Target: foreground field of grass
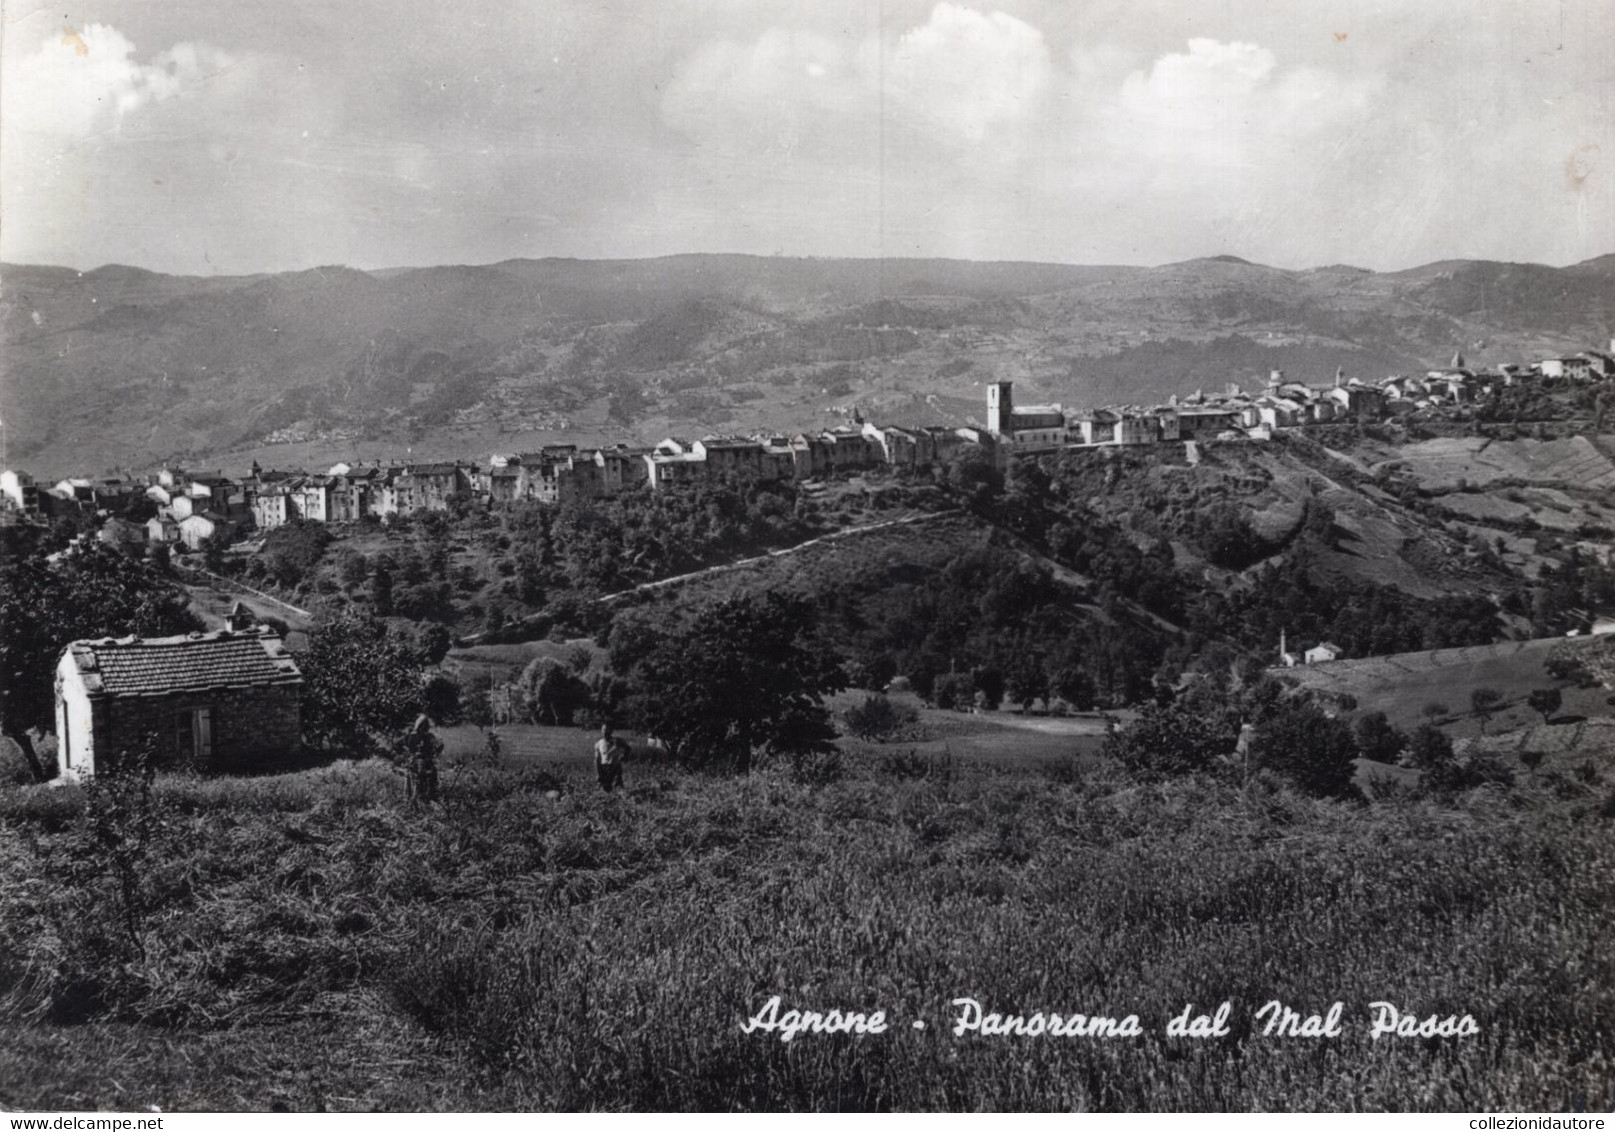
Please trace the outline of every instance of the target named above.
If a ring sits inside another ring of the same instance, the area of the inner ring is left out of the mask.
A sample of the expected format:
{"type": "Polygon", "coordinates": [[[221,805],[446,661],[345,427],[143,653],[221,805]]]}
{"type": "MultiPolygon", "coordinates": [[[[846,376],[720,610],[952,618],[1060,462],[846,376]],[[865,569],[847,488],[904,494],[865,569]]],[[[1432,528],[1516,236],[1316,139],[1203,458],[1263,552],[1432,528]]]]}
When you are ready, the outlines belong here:
{"type": "Polygon", "coordinates": [[[253,780],[159,777],[125,874],[86,857],[109,810],[78,787],[0,793],[0,1106],[87,1108],[1106,1109],[1608,1109],[1615,1104],[1615,959],[1606,932],[1615,886],[1607,743],[1579,782],[1545,767],[1511,788],[1486,787],[1450,801],[1404,798],[1359,805],[1310,801],[1260,779],[1245,789],[1199,777],[1145,787],[1092,760],[1013,768],[866,749],[827,763],[721,780],[640,764],[624,794],[600,795],[585,764],[471,769],[453,780],[445,806],[410,812],[387,768],[366,762],[253,780]],[[954,1036],[952,999],[968,996],[1000,1012],[1139,1016],[1140,1037],[954,1036]],[[886,1034],[777,1036],[739,1028],[775,994],[789,1007],[887,1011],[886,1034]],[[1473,1015],[1475,1037],[1369,1039],[1369,1004],[1382,1000],[1423,1016],[1473,1015]],[[1342,1035],[1328,1039],[1263,1037],[1251,1015],[1272,998],[1311,1014],[1344,1002],[1342,1035]],[[1189,1003],[1206,1012],[1231,1001],[1230,1034],[1206,1040],[1165,1037],[1165,1023],[1189,1003]]]}

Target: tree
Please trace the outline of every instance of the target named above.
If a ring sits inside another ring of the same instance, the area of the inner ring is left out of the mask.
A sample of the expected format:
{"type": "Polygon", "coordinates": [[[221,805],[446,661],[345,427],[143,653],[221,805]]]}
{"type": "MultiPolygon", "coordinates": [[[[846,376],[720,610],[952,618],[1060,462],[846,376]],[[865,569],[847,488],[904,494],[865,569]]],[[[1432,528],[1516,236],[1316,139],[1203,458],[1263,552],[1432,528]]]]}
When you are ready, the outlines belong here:
{"type": "Polygon", "coordinates": [[[530,718],[535,722],[558,726],[571,726],[578,710],[588,706],[590,699],[589,686],[564,664],[552,657],[539,657],[528,664],[517,681],[517,688],[530,718]]]}
{"type": "Polygon", "coordinates": [[[344,587],[351,591],[363,586],[369,577],[370,570],[368,561],[362,553],[352,552],[342,557],[339,568],[339,574],[344,587]]]}
{"type": "Polygon", "coordinates": [[[219,574],[224,571],[226,563],[225,553],[230,541],[225,536],[216,533],[202,540],[199,548],[202,552],[205,569],[214,574],[219,574]]]}
{"type": "Polygon", "coordinates": [[[423,711],[438,726],[450,726],[460,723],[465,718],[462,701],[462,689],[458,682],[444,672],[434,672],[422,684],[421,697],[423,711]]]}
{"type": "Polygon", "coordinates": [[[1501,692],[1493,688],[1487,687],[1480,687],[1472,690],[1470,694],[1470,701],[1473,710],[1480,719],[1482,733],[1484,733],[1491,714],[1500,704],[1503,698],[1501,692]]]}
{"type": "Polygon", "coordinates": [[[378,557],[371,583],[371,594],[374,611],[379,616],[390,616],[393,611],[393,574],[385,555],[378,557]]]}
{"type": "Polygon", "coordinates": [[[814,639],[815,611],[806,602],[771,592],[761,597],[741,596],[719,601],[698,613],[686,631],[662,636],[634,672],[634,683],[645,727],[689,762],[712,765],[728,762],[741,773],[748,773],[755,753],[791,753],[827,748],[835,735],[822,697],[846,687],[840,659],[814,639]]]}
{"type": "Polygon", "coordinates": [[[423,666],[439,666],[453,645],[453,636],[447,625],[437,621],[428,621],[419,625],[415,633],[415,644],[423,666]]]}
{"type": "Polygon", "coordinates": [[[269,531],[257,556],[263,563],[266,574],[278,584],[290,588],[311,577],[317,568],[327,546],[335,539],[327,524],[297,519],[269,531]]]}
{"type": "Polygon", "coordinates": [[[1179,702],[1164,706],[1154,703],[1146,705],[1133,725],[1107,735],[1102,753],[1117,760],[1139,777],[1150,780],[1213,770],[1233,751],[1238,737],[1238,727],[1227,716],[1190,709],[1179,702]]]}
{"type": "Polygon", "coordinates": [[[1315,703],[1305,701],[1280,704],[1273,715],[1257,726],[1251,745],[1251,756],[1258,765],[1278,770],[1306,792],[1321,797],[1347,798],[1357,793],[1353,780],[1358,749],[1350,730],[1343,721],[1327,716],[1315,703]]]}
{"type": "Polygon", "coordinates": [[[1384,712],[1376,711],[1358,718],[1355,728],[1355,737],[1361,757],[1384,764],[1394,764],[1408,744],[1408,736],[1390,724],[1384,712]]]}
{"type": "Polygon", "coordinates": [[[382,622],[349,614],[329,624],[310,631],[308,648],[297,657],[304,676],[303,726],[305,734],[313,743],[364,753],[378,753],[390,750],[393,741],[423,709],[422,669],[415,645],[389,636],[382,622]]]}
{"type": "Polygon", "coordinates": [[[1005,679],[1001,670],[994,666],[988,665],[973,670],[972,676],[979,703],[988,710],[997,710],[1003,702],[1005,691],[1005,679]]]}
{"type": "Polygon", "coordinates": [[[188,607],[185,597],[160,572],[97,543],[74,544],[53,564],[40,553],[7,561],[0,569],[0,732],[17,744],[37,781],[48,777],[33,745],[32,732],[46,733],[54,729],[54,669],[64,649],[73,640],[135,634],[148,637],[176,635],[205,627],[188,607]]]}
{"type": "Polygon", "coordinates": [[[935,707],[944,710],[955,710],[974,702],[975,689],[970,673],[946,672],[936,676],[932,682],[931,700],[935,707]]]}
{"type": "Polygon", "coordinates": [[[1041,664],[1034,656],[1024,656],[1016,662],[1009,675],[1008,688],[1011,701],[1017,705],[1023,715],[1037,699],[1046,699],[1049,694],[1049,680],[1041,664]]]}
{"type": "Polygon", "coordinates": [[[1549,722],[1551,716],[1559,710],[1562,705],[1562,692],[1556,688],[1542,688],[1533,690],[1529,694],[1527,702],[1531,709],[1542,715],[1545,724],[1549,722]]]}
{"type": "Polygon", "coordinates": [[[1088,712],[1093,710],[1096,700],[1096,689],[1092,677],[1082,668],[1073,665],[1069,665],[1058,670],[1055,675],[1053,685],[1055,692],[1074,709],[1081,712],[1088,712]]]}
{"type": "Polygon", "coordinates": [[[467,722],[484,730],[494,724],[491,696],[494,682],[492,676],[485,670],[473,675],[461,685],[460,702],[461,717],[467,722]]]}
{"type": "Polygon", "coordinates": [[[889,654],[881,653],[850,662],[847,666],[849,685],[878,693],[884,691],[898,673],[895,660],[889,654]]]}
{"type": "Polygon", "coordinates": [[[1436,726],[1426,723],[1419,726],[1412,735],[1409,745],[1409,760],[1413,766],[1426,771],[1444,766],[1453,759],[1453,747],[1451,739],[1436,726]]]}

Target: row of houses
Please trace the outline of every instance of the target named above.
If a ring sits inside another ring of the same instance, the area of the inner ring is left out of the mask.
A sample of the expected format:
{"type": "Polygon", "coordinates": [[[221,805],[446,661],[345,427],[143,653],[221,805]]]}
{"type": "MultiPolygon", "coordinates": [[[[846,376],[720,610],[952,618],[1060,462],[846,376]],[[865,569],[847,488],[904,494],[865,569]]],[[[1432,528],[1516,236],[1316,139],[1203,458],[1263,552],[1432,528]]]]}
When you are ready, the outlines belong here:
{"type": "Polygon", "coordinates": [[[1419,374],[1390,376],[1371,383],[1349,378],[1339,369],[1331,385],[1313,385],[1287,380],[1282,370],[1271,371],[1264,387],[1250,392],[1231,382],[1220,394],[1201,391],[1154,406],[1103,408],[1067,415],[1059,405],[1015,406],[1010,383],[996,383],[988,388],[988,433],[1013,450],[1034,450],[1076,445],[1136,445],[1207,438],[1269,437],[1273,430],[1344,420],[1380,419],[1481,400],[1504,388],[1538,379],[1594,381],[1615,377],[1615,340],[1611,340],[1611,353],[1593,351],[1526,364],[1508,364],[1489,371],[1468,366],[1459,352],[1448,365],[1419,374]]]}
{"type": "Polygon", "coordinates": [[[1313,385],[1287,380],[1282,370],[1271,371],[1264,387],[1250,393],[1231,383],[1220,394],[1201,391],[1152,406],[1109,407],[1068,414],[1059,404],[1017,406],[1012,382],[993,382],[986,387],[986,427],[876,425],[856,417],[850,425],[796,435],[708,436],[694,441],[672,436],[651,447],[554,445],[530,453],[495,455],[483,466],[467,462],[336,464],[323,473],[263,469],[255,462],[247,475],[234,480],[217,471],[188,472],[168,467],[148,477],[69,477],[46,487],[19,470],[0,473],[0,509],[7,519],[77,509],[106,515],[100,537],[115,544],[168,543],[197,548],[210,539],[233,539],[248,530],[269,530],[292,521],[341,522],[447,508],[456,498],[557,503],[732,477],[738,480],[800,480],[879,465],[914,468],[945,462],[964,445],[982,446],[998,460],[1068,447],[1126,446],[1205,439],[1268,438],[1275,431],[1338,420],[1377,419],[1479,400],[1501,388],[1535,379],[1600,380],[1615,376],[1615,353],[1587,352],[1490,370],[1471,368],[1458,353],[1446,367],[1364,383],[1337,370],[1332,385],[1313,385]]]}
{"type": "Polygon", "coordinates": [[[497,504],[527,501],[557,503],[729,477],[739,480],[804,479],[883,464],[914,466],[943,460],[963,445],[987,443],[980,429],[939,427],[904,429],[878,426],[860,421],[851,426],[789,436],[710,436],[694,441],[672,436],[651,447],[555,445],[535,452],[492,456],[485,467],[468,462],[337,464],[322,473],[264,469],[255,462],[248,474],[234,480],[217,473],[166,468],[142,480],[124,476],[65,479],[49,486],[38,485],[24,472],[8,470],[0,480],[0,496],[14,515],[48,516],[76,510],[106,515],[100,537],[115,544],[174,543],[195,549],[211,538],[232,538],[248,530],[269,530],[292,521],[346,522],[448,508],[455,499],[486,499],[497,504]],[[155,510],[138,521],[130,516],[155,510]]]}

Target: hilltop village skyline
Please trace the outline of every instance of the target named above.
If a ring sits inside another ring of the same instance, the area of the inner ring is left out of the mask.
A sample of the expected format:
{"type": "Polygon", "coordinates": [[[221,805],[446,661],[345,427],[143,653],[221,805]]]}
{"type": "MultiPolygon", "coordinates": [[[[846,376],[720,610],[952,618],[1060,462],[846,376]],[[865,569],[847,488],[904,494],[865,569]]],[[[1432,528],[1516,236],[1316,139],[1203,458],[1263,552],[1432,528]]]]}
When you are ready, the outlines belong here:
{"type": "Polygon", "coordinates": [[[70,476],[44,486],[20,469],[0,471],[0,514],[6,522],[37,521],[75,510],[105,517],[101,540],[130,546],[168,544],[195,550],[211,540],[231,541],[293,521],[346,522],[448,508],[455,498],[481,499],[496,505],[528,500],[552,504],[712,480],[801,480],[880,465],[913,469],[946,462],[965,446],[979,447],[1001,466],[1014,458],[1073,448],[1100,448],[1211,440],[1267,440],[1278,430],[1339,421],[1371,422],[1480,401],[1509,386],[1534,381],[1586,383],[1615,377],[1615,339],[1606,351],[1594,349],[1486,369],[1468,366],[1459,351],[1447,366],[1365,382],[1338,370],[1330,384],[1289,381],[1282,370],[1271,370],[1264,387],[1251,393],[1233,381],[1214,394],[1202,390],[1147,407],[1123,405],[1068,412],[1060,404],[1018,405],[1010,380],[986,384],[984,424],[913,426],[875,424],[853,408],[851,424],[791,434],[707,435],[695,441],[672,435],[651,446],[551,444],[532,452],[496,453],[479,460],[337,462],[323,472],[251,466],[243,477],[166,466],[149,475],[70,476]],[[156,513],[142,522],[127,515],[155,505],[156,513]]]}

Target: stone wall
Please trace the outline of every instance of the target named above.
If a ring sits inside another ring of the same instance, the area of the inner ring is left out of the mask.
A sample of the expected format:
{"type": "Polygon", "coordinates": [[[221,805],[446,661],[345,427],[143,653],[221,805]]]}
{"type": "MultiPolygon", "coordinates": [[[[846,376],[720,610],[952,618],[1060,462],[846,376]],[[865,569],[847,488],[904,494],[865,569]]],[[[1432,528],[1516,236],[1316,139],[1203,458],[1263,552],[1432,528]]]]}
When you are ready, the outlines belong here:
{"type": "Polygon", "coordinates": [[[269,766],[297,752],[301,744],[301,687],[274,685],[223,691],[160,696],[106,697],[96,704],[96,745],[98,769],[105,769],[115,752],[138,750],[148,735],[156,735],[158,760],[171,764],[182,759],[179,732],[180,713],[205,707],[212,708],[212,759],[200,769],[225,771],[269,766]]]}

